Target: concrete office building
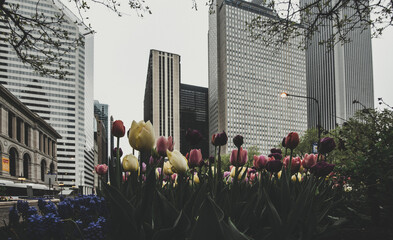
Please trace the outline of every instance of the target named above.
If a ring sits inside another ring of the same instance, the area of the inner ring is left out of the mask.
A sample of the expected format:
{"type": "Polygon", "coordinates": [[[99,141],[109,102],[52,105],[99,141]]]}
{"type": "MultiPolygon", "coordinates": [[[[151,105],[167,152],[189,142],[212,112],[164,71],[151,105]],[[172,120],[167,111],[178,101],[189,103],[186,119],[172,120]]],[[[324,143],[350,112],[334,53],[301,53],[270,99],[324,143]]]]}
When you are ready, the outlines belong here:
{"type": "MultiPolygon", "coordinates": [[[[26,185],[32,186],[35,195],[40,195],[48,193],[49,187],[45,182],[46,175],[51,174],[55,174],[57,170],[56,146],[57,140],[62,137],[43,119],[24,105],[20,100],[0,84],[0,180],[0,184],[6,188],[6,195],[17,195],[26,196],[26,185]]],[[[51,182],[57,187],[57,183],[51,182]]]]}
{"type": "MultiPolygon", "coordinates": [[[[63,79],[47,76],[42,76],[32,70],[30,66],[24,64],[20,61],[12,48],[4,42],[0,46],[0,82],[33,111],[37,113],[53,127],[62,137],[57,143],[58,175],[58,181],[64,183],[64,189],[74,186],[81,188],[84,193],[91,193],[93,188],[94,148],[94,135],[93,125],[94,121],[93,108],[93,58],[94,36],[84,27],[77,24],[78,18],[57,0],[43,0],[39,1],[25,0],[12,0],[6,2],[19,4],[20,12],[27,15],[38,13],[48,17],[64,13],[68,22],[61,25],[62,29],[68,31],[70,36],[82,36],[85,44],[63,56],[63,60],[71,63],[67,70],[70,74],[63,79]]],[[[1,23],[0,32],[7,31],[7,27],[1,23]]]]}
{"type": "MultiPolygon", "coordinates": [[[[277,17],[271,10],[261,5],[261,1],[223,0],[217,0],[217,5],[214,6],[214,13],[209,15],[208,49],[209,53],[209,127],[210,135],[225,130],[228,135],[229,139],[225,153],[235,148],[231,139],[238,134],[243,135],[246,149],[255,145],[261,153],[267,154],[271,148],[277,145],[288,132],[295,131],[301,133],[305,131],[307,126],[307,108],[305,99],[296,98],[280,99],[280,93],[284,91],[298,95],[306,96],[306,82],[305,53],[296,47],[301,40],[300,38],[291,40],[290,44],[280,46],[264,44],[261,40],[252,40],[246,30],[246,23],[259,16],[263,18],[272,18],[277,17]]],[[[211,145],[211,154],[214,151],[211,145]]]]}
{"type": "MultiPolygon", "coordinates": [[[[331,37],[335,30],[333,26],[333,21],[325,20],[319,28],[319,32],[316,32],[311,40],[311,44],[306,51],[307,81],[307,96],[318,99],[321,111],[321,128],[330,130],[335,128],[336,124],[340,124],[354,115],[357,110],[363,109],[362,104],[369,108],[374,108],[373,70],[372,57],[371,32],[369,28],[365,30],[355,29],[347,35],[352,41],[343,45],[340,43],[335,45],[333,49],[328,48],[328,46],[317,44],[322,41],[325,41],[331,37]],[[354,100],[358,100],[361,104],[353,104],[354,100]]],[[[308,127],[317,127],[317,122],[316,107],[314,101],[308,101],[308,127]]],[[[308,4],[313,2],[313,0],[301,0],[301,4],[308,4]]],[[[350,10],[346,10],[342,15],[351,15],[350,10]]],[[[333,4],[334,0],[328,3],[333,4]]]]}
{"type": "Polygon", "coordinates": [[[189,151],[191,146],[189,144],[185,139],[187,128],[196,129],[200,131],[203,137],[203,139],[198,146],[194,146],[194,148],[201,149],[203,158],[206,159],[209,157],[209,148],[210,138],[209,134],[208,113],[208,89],[204,87],[195,86],[186,84],[180,84],[180,151],[184,156],[189,151]]]}
{"type": "Polygon", "coordinates": [[[176,54],[155,50],[150,50],[150,55],[149,59],[146,83],[144,101],[144,121],[150,120],[153,125],[155,134],[156,137],[163,136],[167,137],[172,136],[175,143],[175,149],[180,151],[180,116],[179,112],[180,72],[180,56],[176,54]]]}

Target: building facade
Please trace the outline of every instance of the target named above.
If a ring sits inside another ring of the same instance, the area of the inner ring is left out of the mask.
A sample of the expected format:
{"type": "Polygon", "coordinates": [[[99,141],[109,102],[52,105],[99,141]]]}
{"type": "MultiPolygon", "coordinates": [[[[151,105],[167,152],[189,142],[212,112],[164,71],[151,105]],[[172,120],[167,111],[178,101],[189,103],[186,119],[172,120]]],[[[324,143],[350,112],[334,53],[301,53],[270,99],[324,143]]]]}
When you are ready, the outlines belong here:
{"type": "MultiPolygon", "coordinates": [[[[42,13],[47,17],[64,13],[68,23],[64,23],[60,26],[72,36],[81,36],[84,41],[84,46],[80,46],[63,57],[65,61],[71,62],[67,70],[70,74],[63,79],[47,76],[42,76],[32,70],[30,66],[24,65],[19,59],[11,47],[6,44],[0,44],[0,82],[34,112],[38,114],[63,136],[57,143],[58,175],[58,180],[64,183],[64,188],[78,186],[86,193],[92,193],[94,178],[93,174],[94,162],[94,133],[93,126],[94,122],[93,107],[93,53],[94,43],[93,34],[84,27],[74,22],[79,22],[76,16],[58,1],[47,0],[35,1],[13,0],[9,3],[17,3],[21,12],[26,15],[38,13],[42,13]]],[[[1,26],[0,31],[7,31],[7,26],[1,26]]]]}
{"type": "MultiPolygon", "coordinates": [[[[362,103],[365,107],[374,108],[373,70],[372,61],[371,31],[369,28],[364,30],[358,29],[353,30],[347,35],[352,41],[343,45],[339,43],[330,49],[327,45],[320,45],[319,42],[328,40],[335,31],[332,21],[324,20],[323,24],[319,27],[319,32],[314,33],[313,37],[306,51],[307,81],[307,96],[318,99],[321,111],[321,128],[329,130],[335,128],[337,124],[341,124],[353,116],[356,111],[363,109],[362,103]],[[354,100],[358,101],[362,104],[353,104],[354,100]]],[[[316,105],[310,101],[308,108],[308,128],[317,127],[316,105]]],[[[314,2],[311,0],[301,0],[302,4],[308,4],[314,2]]],[[[352,10],[345,10],[344,14],[350,15],[352,10]]],[[[329,1],[331,5],[335,1],[329,1]]]]}
{"type": "MultiPolygon", "coordinates": [[[[45,182],[45,176],[48,174],[56,174],[58,162],[56,156],[56,148],[57,139],[62,137],[43,119],[29,109],[16,97],[4,87],[0,83],[0,181],[3,186],[14,188],[19,187],[26,189],[26,185],[30,185],[35,189],[39,189],[50,190],[45,182]],[[24,185],[19,183],[22,177],[24,185]]],[[[52,184],[57,184],[53,181],[52,184]]]]}
{"type": "Polygon", "coordinates": [[[98,132],[99,134],[99,138],[102,139],[100,143],[99,144],[100,148],[99,152],[100,156],[100,164],[105,163],[107,164],[109,155],[108,153],[109,145],[109,135],[110,129],[108,128],[109,126],[109,108],[108,104],[102,104],[98,101],[94,99],[94,114],[96,119],[97,127],[97,131],[94,133],[98,132]],[[102,144],[101,142],[104,142],[105,142],[106,146],[102,144]],[[107,155],[102,155],[102,154],[106,154],[107,155]]]}
{"type": "Polygon", "coordinates": [[[180,151],[184,156],[189,151],[191,147],[185,139],[186,132],[188,128],[192,129],[196,129],[200,131],[203,137],[203,141],[195,148],[201,149],[203,158],[206,159],[209,157],[209,147],[210,139],[209,135],[208,100],[208,89],[203,87],[189,85],[187,84],[180,84],[180,151]]]}
{"type": "MultiPolygon", "coordinates": [[[[279,94],[283,91],[297,95],[306,96],[306,82],[305,53],[296,47],[301,40],[300,38],[291,40],[290,44],[277,46],[272,44],[268,45],[261,40],[252,40],[246,30],[246,23],[257,17],[266,18],[273,18],[277,17],[271,10],[261,5],[260,1],[218,0],[212,12],[209,16],[208,48],[209,54],[209,126],[210,136],[216,132],[226,131],[230,139],[239,134],[244,137],[244,148],[255,146],[262,154],[267,154],[271,148],[280,143],[283,137],[292,131],[305,132],[307,125],[307,111],[306,100],[299,98],[281,99],[279,94]]],[[[229,140],[225,152],[235,148],[233,142],[229,140]]]]}
{"type": "Polygon", "coordinates": [[[176,54],[155,50],[150,50],[144,100],[144,121],[150,120],[153,125],[155,136],[166,136],[164,137],[172,136],[175,143],[175,149],[180,151],[180,118],[179,109],[180,103],[179,99],[180,85],[180,56],[176,54]]]}

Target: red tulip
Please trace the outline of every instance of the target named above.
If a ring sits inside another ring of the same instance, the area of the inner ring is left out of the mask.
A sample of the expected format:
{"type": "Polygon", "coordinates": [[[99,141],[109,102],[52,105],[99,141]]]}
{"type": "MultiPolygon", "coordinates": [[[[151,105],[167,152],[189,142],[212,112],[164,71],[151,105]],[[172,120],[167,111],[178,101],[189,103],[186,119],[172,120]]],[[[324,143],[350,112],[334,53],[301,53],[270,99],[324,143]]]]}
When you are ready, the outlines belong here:
{"type": "Polygon", "coordinates": [[[190,152],[188,162],[189,167],[192,168],[201,166],[202,161],[203,162],[201,150],[199,149],[192,149],[190,152]]]}
{"type": "Polygon", "coordinates": [[[105,164],[100,164],[102,165],[97,165],[95,166],[95,170],[98,175],[104,175],[106,174],[108,170],[108,166],[105,164]]]}
{"type": "Polygon", "coordinates": [[[268,157],[262,155],[258,156],[254,155],[254,158],[253,165],[257,170],[261,170],[261,169],[265,168],[266,165],[268,161],[268,157]]]}
{"type": "Polygon", "coordinates": [[[241,166],[245,165],[248,159],[248,157],[247,150],[240,148],[240,152],[239,157],[241,159],[237,159],[238,155],[238,150],[236,149],[232,151],[230,158],[230,163],[235,166],[241,166]]]}
{"type": "Polygon", "coordinates": [[[295,132],[290,132],[286,138],[285,141],[285,146],[288,148],[292,150],[296,148],[298,146],[299,142],[299,135],[295,132]]]}
{"type": "Polygon", "coordinates": [[[112,135],[119,138],[124,136],[125,134],[125,127],[122,121],[121,120],[117,120],[113,122],[112,129],[112,135]]]}
{"type": "Polygon", "coordinates": [[[314,154],[305,154],[305,155],[302,161],[302,165],[305,169],[309,169],[317,163],[317,159],[318,155],[314,154]]]}

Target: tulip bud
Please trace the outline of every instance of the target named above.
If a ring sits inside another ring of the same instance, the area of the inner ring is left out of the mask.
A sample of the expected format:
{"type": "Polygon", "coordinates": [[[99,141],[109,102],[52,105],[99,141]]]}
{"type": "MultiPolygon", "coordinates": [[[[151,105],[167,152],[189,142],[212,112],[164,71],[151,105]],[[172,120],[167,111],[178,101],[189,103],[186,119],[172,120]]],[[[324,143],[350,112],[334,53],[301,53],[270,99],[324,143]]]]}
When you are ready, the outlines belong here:
{"type": "Polygon", "coordinates": [[[268,158],[267,157],[262,155],[258,156],[254,155],[254,157],[253,166],[258,170],[262,170],[266,165],[268,161],[268,158]]]}
{"type": "Polygon", "coordinates": [[[135,149],[139,151],[150,151],[153,147],[155,143],[155,141],[154,130],[152,125],[149,120],[145,123],[144,121],[137,122],[133,121],[131,127],[129,134],[129,142],[131,146],[135,149]]]}
{"type": "Polygon", "coordinates": [[[199,184],[200,182],[200,180],[198,175],[195,171],[194,175],[194,179],[193,179],[195,184],[199,184]]]}
{"type": "Polygon", "coordinates": [[[297,173],[297,174],[292,175],[291,180],[294,182],[299,181],[299,183],[302,179],[302,177],[301,173],[297,173]]]}
{"type": "Polygon", "coordinates": [[[124,157],[122,163],[123,169],[124,171],[128,171],[135,172],[139,170],[139,165],[138,160],[134,155],[130,154],[124,157]]]}
{"type": "Polygon", "coordinates": [[[96,165],[95,168],[95,172],[99,175],[104,175],[106,174],[108,170],[108,166],[106,164],[102,164],[100,165],[96,165]]]}
{"type": "Polygon", "coordinates": [[[166,156],[166,150],[168,150],[169,144],[168,140],[163,136],[161,136],[157,139],[156,146],[156,151],[157,151],[159,155],[164,156],[166,156]]]}
{"type": "Polygon", "coordinates": [[[243,136],[239,135],[238,135],[234,137],[233,140],[234,145],[238,148],[240,148],[243,144],[243,136]]]}
{"type": "Polygon", "coordinates": [[[188,162],[189,167],[192,168],[199,167],[203,161],[202,154],[200,149],[192,149],[190,152],[188,162]]]}
{"type": "Polygon", "coordinates": [[[160,175],[161,175],[162,169],[160,168],[156,168],[155,172],[156,176],[156,179],[159,179],[160,175]]]}
{"type": "Polygon", "coordinates": [[[334,139],[329,137],[322,138],[319,144],[318,151],[321,154],[325,154],[331,152],[336,146],[334,139]]]}
{"type": "Polygon", "coordinates": [[[305,169],[309,169],[317,163],[317,158],[319,157],[315,154],[305,154],[305,155],[302,161],[302,165],[305,169]]]}
{"type": "Polygon", "coordinates": [[[273,148],[269,151],[273,154],[276,153],[281,154],[282,154],[282,153],[281,149],[277,148],[273,148]]]}
{"type": "MultiPolygon", "coordinates": [[[[115,159],[117,156],[117,147],[115,147],[112,152],[112,153],[115,159]]],[[[122,157],[123,153],[122,149],[120,147],[119,149],[119,157],[122,157]]]]}
{"type": "Polygon", "coordinates": [[[122,121],[121,120],[117,120],[115,121],[114,121],[112,125],[112,129],[111,131],[113,136],[117,137],[119,138],[124,136],[125,134],[125,127],[122,121]]]}
{"type": "Polygon", "coordinates": [[[146,163],[142,162],[141,166],[142,164],[141,172],[144,173],[145,173],[147,168],[146,163]]]}
{"type": "Polygon", "coordinates": [[[182,155],[179,151],[175,150],[172,152],[171,152],[167,150],[167,154],[169,161],[172,166],[172,171],[177,173],[181,173],[181,174],[185,173],[188,169],[187,159],[182,155]]]}
{"type": "Polygon", "coordinates": [[[286,148],[284,147],[286,147],[285,140],[286,142],[286,137],[284,137],[282,141],[282,147],[286,148]]]}
{"type": "Polygon", "coordinates": [[[233,150],[232,151],[230,158],[230,163],[235,166],[243,166],[247,163],[248,157],[247,150],[240,148],[240,152],[239,157],[241,159],[237,159],[238,157],[238,151],[237,149],[233,150]]]}
{"type": "Polygon", "coordinates": [[[202,139],[202,134],[197,130],[193,130],[189,128],[186,132],[186,136],[185,137],[188,142],[192,145],[197,145],[202,139]]]}
{"type": "Polygon", "coordinates": [[[172,167],[172,166],[169,161],[165,161],[167,162],[164,162],[163,169],[164,174],[169,176],[173,174],[172,167]]]}
{"type": "Polygon", "coordinates": [[[300,140],[299,139],[299,135],[295,132],[290,132],[286,138],[285,143],[286,147],[292,150],[296,148],[298,145],[300,140]]]}

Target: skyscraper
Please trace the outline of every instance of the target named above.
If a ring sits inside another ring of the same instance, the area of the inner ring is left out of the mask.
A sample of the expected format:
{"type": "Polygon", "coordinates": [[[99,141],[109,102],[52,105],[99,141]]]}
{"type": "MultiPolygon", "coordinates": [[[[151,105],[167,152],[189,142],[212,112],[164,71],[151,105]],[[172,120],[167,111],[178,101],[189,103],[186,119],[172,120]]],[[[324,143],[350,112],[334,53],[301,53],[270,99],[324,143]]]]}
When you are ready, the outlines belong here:
{"type": "MultiPolygon", "coordinates": [[[[320,42],[329,39],[336,30],[333,26],[333,21],[325,20],[319,27],[319,32],[315,32],[306,51],[307,81],[307,95],[311,97],[315,98],[319,101],[321,112],[321,127],[329,130],[335,128],[336,124],[339,124],[353,116],[356,111],[364,108],[362,104],[367,107],[374,108],[374,102],[373,79],[371,32],[369,28],[365,30],[355,29],[349,32],[348,36],[352,41],[343,45],[338,43],[331,50],[328,46],[317,44],[320,42]],[[353,104],[354,100],[358,100],[361,104],[353,104]]],[[[317,127],[317,117],[315,113],[316,106],[310,100],[308,110],[308,127],[317,127]]],[[[301,4],[307,4],[311,3],[315,0],[302,0],[301,4]]],[[[349,14],[354,10],[345,10],[346,12],[342,15],[349,14]]],[[[335,1],[329,1],[331,5],[335,1]]]]}
{"type": "MultiPolygon", "coordinates": [[[[305,53],[296,47],[301,40],[300,38],[290,40],[290,44],[277,46],[272,44],[268,45],[261,40],[252,40],[246,30],[246,23],[257,17],[266,18],[273,18],[277,17],[271,10],[261,5],[261,1],[223,0],[218,0],[213,10],[214,13],[209,15],[208,49],[209,53],[209,127],[210,135],[225,130],[230,139],[239,134],[243,135],[245,141],[244,148],[256,146],[258,150],[265,154],[273,147],[277,145],[287,133],[293,131],[302,132],[306,130],[307,116],[306,101],[300,98],[280,99],[280,93],[284,91],[297,95],[306,95],[306,82],[305,53]]],[[[225,151],[231,150],[236,146],[229,140],[225,151]]]]}
{"type": "MultiPolygon", "coordinates": [[[[0,61],[0,82],[34,112],[38,113],[45,120],[62,136],[57,145],[57,158],[58,180],[64,183],[65,187],[79,186],[86,193],[92,192],[94,178],[92,171],[94,167],[94,135],[93,126],[94,122],[93,107],[93,52],[94,42],[93,35],[83,26],[75,23],[80,20],[58,1],[47,0],[33,1],[12,0],[7,2],[19,4],[19,10],[26,15],[40,13],[49,18],[64,13],[68,22],[61,25],[62,29],[68,31],[71,36],[81,36],[84,41],[84,46],[80,46],[63,57],[64,61],[70,62],[68,69],[69,74],[63,79],[47,76],[43,76],[33,71],[31,67],[23,64],[18,58],[12,47],[4,43],[0,45],[1,56],[0,61]]],[[[1,23],[0,32],[7,31],[7,26],[1,23]]],[[[31,54],[37,54],[33,50],[31,54]]]]}
{"type": "Polygon", "coordinates": [[[99,100],[94,100],[94,114],[97,115],[98,115],[98,119],[102,121],[104,126],[105,126],[105,130],[108,134],[110,132],[110,128],[108,131],[109,117],[109,109],[108,104],[103,104],[98,101],[99,100]]]}
{"type": "Polygon", "coordinates": [[[172,136],[175,143],[175,149],[180,150],[180,139],[179,100],[180,78],[180,56],[176,54],[155,50],[150,50],[150,53],[146,83],[144,101],[144,121],[150,120],[153,125],[156,137],[161,136],[172,136]]]}
{"type": "Polygon", "coordinates": [[[184,156],[189,151],[191,146],[189,144],[185,139],[187,129],[189,128],[199,130],[203,136],[203,140],[199,145],[194,147],[201,149],[203,158],[209,158],[209,144],[210,142],[208,118],[208,89],[204,87],[194,86],[186,84],[180,84],[180,151],[184,156]]]}

